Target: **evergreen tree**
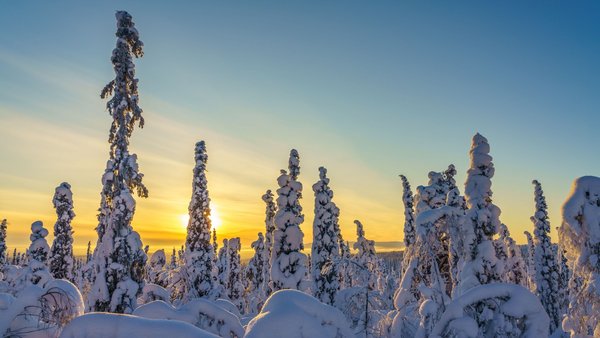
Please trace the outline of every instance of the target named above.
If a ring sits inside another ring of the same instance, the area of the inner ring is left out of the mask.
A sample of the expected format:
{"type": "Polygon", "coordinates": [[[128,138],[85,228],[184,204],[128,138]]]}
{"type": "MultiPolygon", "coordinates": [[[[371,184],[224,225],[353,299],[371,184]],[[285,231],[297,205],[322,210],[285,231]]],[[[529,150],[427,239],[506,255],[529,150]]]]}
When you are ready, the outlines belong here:
{"type": "Polygon", "coordinates": [[[403,189],[403,199],[405,220],[404,223],[404,238],[405,250],[409,247],[415,242],[416,238],[414,223],[414,200],[410,184],[407,179],[404,175],[400,175],[402,181],[403,189]]]}
{"type": "Polygon", "coordinates": [[[109,139],[110,147],[109,158],[102,180],[103,186],[101,202],[98,218],[99,222],[97,230],[99,236],[94,255],[95,281],[87,300],[89,309],[95,311],[108,311],[120,313],[130,313],[137,307],[137,296],[141,294],[144,283],[146,256],[142,249],[142,244],[139,236],[133,229],[131,224],[135,210],[135,202],[132,192],[137,192],[138,196],[147,197],[148,192],[142,181],[143,175],[138,171],[137,156],[129,153],[129,140],[136,124],[143,128],[142,109],[138,106],[139,97],[133,57],[141,57],[143,44],[139,39],[139,35],[130,15],[124,11],[118,11],[116,15],[117,23],[117,41],[111,57],[116,77],[106,85],[101,94],[102,99],[112,95],[107,104],[107,108],[113,120],[111,125],[109,139]]]}
{"type": "Polygon", "coordinates": [[[264,275],[265,265],[268,265],[269,258],[266,254],[264,236],[260,231],[258,234],[258,239],[251,244],[251,248],[254,249],[254,254],[248,263],[246,271],[246,279],[249,283],[246,294],[248,294],[249,313],[258,313],[266,297],[266,293],[267,283],[264,279],[264,275]]]}
{"type": "Polygon", "coordinates": [[[571,273],[566,256],[566,252],[564,248],[560,244],[556,246],[557,250],[557,260],[559,275],[559,306],[561,317],[566,314],[568,309],[570,292],[569,287],[569,281],[571,277],[571,273]]]}
{"type": "Polygon", "coordinates": [[[163,287],[167,287],[167,280],[165,272],[166,260],[166,255],[163,248],[156,251],[151,255],[147,269],[148,273],[148,282],[154,284],[159,285],[163,287]]]}
{"type": "Polygon", "coordinates": [[[193,188],[191,201],[189,207],[189,221],[187,229],[185,256],[186,282],[188,298],[204,297],[208,296],[213,287],[213,258],[214,253],[211,241],[210,199],[207,187],[207,180],[205,175],[207,159],[206,149],[204,141],[196,142],[195,155],[196,164],[193,173],[193,188]]]}
{"type": "Polygon", "coordinates": [[[6,242],[7,232],[7,221],[8,220],[4,219],[0,222],[0,271],[1,273],[4,267],[8,262],[8,257],[6,252],[7,250],[6,242]]]}
{"type": "Polygon", "coordinates": [[[471,163],[467,173],[467,179],[465,185],[465,193],[468,209],[466,213],[464,226],[466,231],[465,242],[467,252],[464,261],[464,265],[459,273],[459,295],[471,288],[478,285],[501,281],[502,265],[498,264],[493,245],[493,238],[497,233],[500,227],[499,217],[501,210],[492,202],[491,179],[494,175],[494,167],[491,156],[489,155],[490,147],[486,138],[477,133],[473,138],[470,153],[471,163]]]}
{"type": "Polygon", "coordinates": [[[376,254],[374,241],[368,240],[365,236],[365,232],[362,223],[356,219],[354,222],[356,226],[357,237],[357,241],[354,243],[353,248],[358,251],[354,258],[354,259],[358,266],[363,267],[356,272],[353,286],[368,286],[370,290],[374,290],[376,283],[376,272],[378,269],[379,262],[376,254]]]}
{"type": "Polygon", "coordinates": [[[584,176],[575,180],[570,195],[565,202],[562,209],[562,222],[559,232],[560,243],[572,265],[572,275],[569,288],[571,291],[568,310],[562,326],[566,332],[570,332],[572,337],[600,336],[600,289],[599,285],[600,277],[600,235],[600,177],[584,176]]]}
{"type": "Polygon", "coordinates": [[[347,288],[352,287],[352,269],[350,265],[351,263],[351,256],[350,247],[348,242],[344,241],[342,234],[339,231],[338,236],[338,244],[340,248],[341,265],[340,266],[340,289],[344,289],[347,288]]]}
{"type": "Polygon", "coordinates": [[[548,217],[547,206],[541,185],[536,179],[532,182],[535,186],[535,214],[531,218],[535,228],[534,233],[535,248],[534,249],[536,285],[536,293],[550,318],[550,332],[554,332],[561,325],[561,315],[559,307],[559,272],[549,235],[550,231],[550,225],[548,217]]]}
{"type": "Polygon", "coordinates": [[[178,265],[177,264],[177,258],[176,249],[174,248],[172,248],[172,254],[170,258],[170,261],[169,268],[172,270],[176,269],[178,265]]]}
{"type": "Polygon", "coordinates": [[[505,249],[506,257],[504,269],[505,274],[504,278],[506,282],[521,285],[527,287],[528,282],[527,279],[526,265],[523,259],[520,248],[512,238],[506,224],[501,224],[500,232],[500,236],[498,240],[502,242],[505,249]]]}
{"type": "Polygon", "coordinates": [[[267,190],[265,194],[262,196],[262,200],[266,203],[265,216],[265,238],[264,247],[265,253],[268,258],[267,262],[264,266],[263,275],[263,279],[265,283],[265,294],[268,298],[271,292],[271,288],[270,285],[272,284],[271,279],[270,273],[271,269],[271,261],[273,246],[273,236],[275,229],[275,216],[277,211],[277,207],[273,199],[273,195],[271,190],[267,190]]]}
{"type": "Polygon", "coordinates": [[[228,239],[223,239],[223,246],[219,249],[217,269],[218,273],[218,282],[223,289],[228,293],[230,288],[229,281],[229,271],[230,267],[229,262],[230,264],[229,258],[228,239]]]}
{"type": "Polygon", "coordinates": [[[524,233],[527,239],[527,261],[526,263],[527,271],[528,289],[535,293],[537,289],[536,284],[535,260],[534,255],[535,251],[535,247],[534,243],[533,238],[530,232],[524,230],[524,233]]]}
{"type": "Polygon", "coordinates": [[[313,226],[313,236],[311,256],[312,277],[314,284],[314,296],[322,302],[328,304],[333,304],[336,292],[340,289],[340,278],[338,265],[340,257],[338,241],[339,225],[338,226],[339,210],[332,200],[333,196],[333,192],[329,186],[329,180],[326,176],[327,170],[323,167],[319,167],[320,179],[312,186],[315,196],[315,214],[313,226]]]}
{"type": "Polygon", "coordinates": [[[86,264],[90,262],[92,260],[91,245],[91,241],[88,241],[88,243],[86,253],[86,264]]]}
{"type": "Polygon", "coordinates": [[[227,255],[229,263],[228,276],[228,296],[231,301],[240,311],[244,311],[244,301],[243,297],[244,293],[244,286],[242,282],[242,271],[240,255],[240,251],[241,247],[240,242],[240,238],[236,237],[229,240],[227,245],[228,253],[227,255]]]}
{"type": "Polygon", "coordinates": [[[63,181],[55,190],[55,194],[53,200],[53,204],[58,217],[54,227],[54,240],[51,248],[49,264],[51,273],[55,279],[66,279],[70,281],[74,281],[73,268],[73,233],[71,223],[75,215],[73,211],[73,204],[71,186],[67,183],[63,181]]]}
{"type": "Polygon", "coordinates": [[[43,227],[43,223],[41,221],[37,221],[31,224],[31,230],[32,232],[30,236],[31,243],[27,252],[28,259],[27,266],[28,283],[43,285],[51,278],[46,264],[48,259],[50,249],[45,238],[48,234],[48,230],[43,227]]]}
{"type": "MultiPolygon", "coordinates": [[[[464,237],[464,250],[461,264],[458,275],[459,282],[453,292],[453,297],[459,297],[475,287],[492,283],[502,282],[503,264],[497,260],[493,238],[500,229],[500,209],[492,203],[491,179],[494,175],[494,167],[490,154],[490,147],[485,137],[477,133],[473,138],[470,153],[471,162],[467,174],[467,179],[465,185],[465,193],[468,209],[463,219],[464,237]]],[[[491,297],[474,305],[469,316],[477,323],[479,332],[485,336],[495,334],[500,335],[504,332],[511,332],[518,326],[517,319],[506,314],[499,305],[503,300],[498,297],[491,297]]]]}
{"type": "Polygon", "coordinates": [[[278,195],[277,202],[278,209],[275,218],[275,223],[276,227],[273,236],[273,246],[271,258],[271,289],[275,291],[283,289],[301,289],[301,282],[306,273],[306,255],[301,252],[304,248],[303,243],[303,235],[300,226],[304,219],[299,201],[302,196],[302,185],[297,179],[300,172],[299,159],[298,152],[293,148],[290,153],[289,166],[289,174],[283,169],[278,179],[279,188],[277,191],[278,195]]]}

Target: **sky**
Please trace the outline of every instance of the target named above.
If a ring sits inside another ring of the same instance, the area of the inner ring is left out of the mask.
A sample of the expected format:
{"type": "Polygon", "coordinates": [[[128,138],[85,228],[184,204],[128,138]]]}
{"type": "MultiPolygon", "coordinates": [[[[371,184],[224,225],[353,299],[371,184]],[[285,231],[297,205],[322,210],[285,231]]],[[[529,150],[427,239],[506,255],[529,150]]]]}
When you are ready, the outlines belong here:
{"type": "Polygon", "coordinates": [[[39,219],[51,230],[56,217],[52,204],[53,189],[65,180],[72,185],[76,215],[74,224],[76,254],[83,253],[88,241],[95,243],[96,211],[100,202],[101,177],[108,157],[108,132],[111,120],[98,93],[115,76],[109,59],[115,44],[115,10],[129,10],[145,45],[145,56],[135,62],[146,126],[134,132],[130,147],[137,155],[150,197],[138,200],[133,226],[152,250],[182,246],[185,240],[185,217],[191,193],[194,143],[205,139],[208,150],[208,182],[212,205],[219,217],[218,238],[240,236],[245,257],[251,254],[250,244],[264,228],[264,204],[260,196],[268,189],[275,191],[280,169],[286,169],[290,148],[300,151],[305,243],[311,243],[314,202],[311,186],[318,178],[318,166],[326,166],[341,214],[340,225],[345,239],[355,239],[354,219],[362,220],[368,238],[375,240],[379,251],[398,250],[403,237],[402,186],[398,174],[406,174],[413,187],[426,184],[428,171],[443,171],[451,162],[456,166],[458,186],[462,189],[469,163],[468,152],[472,136],[478,131],[488,138],[496,170],[492,185],[494,202],[502,209],[501,218],[519,243],[525,243],[524,230],[532,231],[533,197],[532,178],[541,181],[548,201],[552,226],[560,226],[560,209],[576,176],[599,175],[600,75],[600,2],[516,1],[489,2],[471,1],[347,1],[177,1],[111,1],[93,2],[1,1],[0,8],[0,217],[9,219],[8,246],[23,251],[29,244],[30,223],[39,219]]]}

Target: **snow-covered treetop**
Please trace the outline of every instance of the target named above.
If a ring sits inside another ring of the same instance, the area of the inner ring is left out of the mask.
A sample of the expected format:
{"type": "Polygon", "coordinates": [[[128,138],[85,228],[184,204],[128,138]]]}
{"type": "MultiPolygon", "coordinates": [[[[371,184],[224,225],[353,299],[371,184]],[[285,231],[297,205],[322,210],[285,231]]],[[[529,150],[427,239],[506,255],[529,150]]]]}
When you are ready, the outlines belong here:
{"type": "Polygon", "coordinates": [[[472,145],[470,151],[470,167],[467,172],[467,179],[465,185],[465,192],[467,204],[476,219],[477,223],[475,227],[476,234],[480,237],[479,230],[490,239],[498,231],[500,224],[499,217],[500,213],[500,209],[492,203],[491,179],[494,174],[494,166],[492,162],[492,157],[489,155],[490,147],[486,138],[478,133],[472,138],[472,145]],[[485,215],[476,210],[486,209],[490,213],[485,215]]]}
{"type": "MultiPolygon", "coordinates": [[[[590,246],[596,246],[600,244],[600,178],[593,176],[584,176],[575,180],[572,187],[570,195],[563,205],[562,209],[563,221],[560,230],[560,235],[561,241],[567,251],[567,256],[569,260],[586,260],[591,253],[589,249],[590,246]]],[[[597,257],[595,261],[600,261],[597,257]]]]}
{"type": "Polygon", "coordinates": [[[251,243],[251,248],[256,249],[262,247],[264,243],[264,237],[262,232],[258,232],[258,236],[257,240],[251,243]]]}
{"type": "Polygon", "coordinates": [[[300,173],[299,159],[299,155],[296,149],[292,149],[290,152],[289,165],[288,164],[289,173],[292,179],[293,180],[297,180],[298,176],[300,173]]]}
{"type": "Polygon", "coordinates": [[[43,227],[43,223],[40,221],[34,221],[31,226],[31,233],[30,237],[31,243],[28,252],[30,259],[35,260],[39,262],[46,262],[48,255],[50,249],[45,238],[49,234],[48,230],[43,227]]]}
{"type": "Polygon", "coordinates": [[[593,176],[584,176],[575,180],[572,187],[570,195],[565,202],[562,208],[563,218],[563,225],[568,228],[577,236],[588,236],[591,244],[595,244],[600,243],[600,209],[600,178],[593,176]]]}
{"type": "Polygon", "coordinates": [[[550,224],[548,219],[547,210],[547,205],[540,182],[536,180],[531,181],[535,186],[535,209],[536,207],[535,215],[531,217],[532,222],[536,225],[536,229],[541,228],[546,232],[550,232],[550,224]]]}
{"type": "Polygon", "coordinates": [[[414,243],[416,239],[415,237],[414,216],[414,200],[410,184],[406,177],[403,175],[399,175],[402,181],[403,189],[403,199],[405,220],[404,227],[404,239],[405,247],[408,247],[414,243]]]}
{"type": "Polygon", "coordinates": [[[132,16],[128,13],[124,11],[116,11],[117,27],[117,42],[111,58],[114,68],[116,76],[114,80],[108,83],[101,92],[101,97],[105,98],[114,93],[113,97],[107,102],[107,109],[117,122],[113,122],[109,140],[115,151],[116,143],[123,142],[127,142],[131,134],[136,123],[143,128],[144,121],[142,115],[142,110],[138,105],[138,89],[137,85],[138,81],[135,77],[135,66],[132,59],[132,55],[137,58],[143,56],[143,43],[139,39],[139,34],[132,20],[132,16]]]}
{"type": "Polygon", "coordinates": [[[353,220],[356,225],[357,237],[357,241],[353,244],[354,249],[358,250],[358,256],[369,255],[375,255],[375,241],[366,239],[365,234],[364,228],[362,224],[359,220],[353,220]]]}
{"type": "Polygon", "coordinates": [[[73,199],[72,198],[71,186],[70,184],[66,182],[62,182],[55,190],[55,194],[53,199],[53,203],[54,207],[58,209],[62,203],[68,203],[72,204],[73,199]]]}
{"type": "Polygon", "coordinates": [[[166,255],[164,249],[159,249],[152,254],[150,260],[150,265],[155,266],[159,266],[161,267],[165,265],[166,261],[166,255]]]}
{"type": "Polygon", "coordinates": [[[208,158],[208,154],[207,156],[205,141],[201,140],[196,143],[195,148],[195,159],[196,167],[202,170],[205,169],[208,158]]]}
{"type": "Polygon", "coordinates": [[[4,219],[0,222],[0,270],[2,265],[6,262],[6,245],[7,225],[7,221],[8,220],[4,219]]]}

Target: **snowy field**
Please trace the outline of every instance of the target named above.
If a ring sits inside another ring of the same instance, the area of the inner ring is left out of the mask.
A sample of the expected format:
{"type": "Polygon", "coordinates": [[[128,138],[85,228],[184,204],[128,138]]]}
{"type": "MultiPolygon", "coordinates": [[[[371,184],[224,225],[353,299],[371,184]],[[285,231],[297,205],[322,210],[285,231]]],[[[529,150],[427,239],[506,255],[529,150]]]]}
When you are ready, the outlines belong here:
{"type": "Polygon", "coordinates": [[[242,265],[240,238],[217,239],[211,224],[210,198],[206,173],[208,154],[204,140],[196,143],[186,242],[180,251],[157,250],[151,255],[132,225],[137,197],[148,196],[136,155],[129,152],[130,136],[143,121],[133,60],[143,55],[143,45],[129,13],[117,12],[117,41],[111,59],[116,75],[101,92],[113,120],[109,136],[109,156],[103,176],[97,227],[98,241],[89,245],[86,257],[76,258],[73,254],[73,195],[69,183],[60,183],[52,200],[57,215],[53,243],[47,243],[48,227],[39,221],[32,224],[29,250],[21,253],[6,247],[7,219],[0,224],[0,333],[5,337],[42,338],[223,337],[230,338],[475,337],[600,337],[600,178],[589,176],[575,178],[570,195],[565,198],[559,230],[559,243],[551,243],[547,205],[541,183],[533,180],[529,242],[524,251],[511,237],[508,226],[500,222],[501,209],[492,200],[493,159],[487,138],[474,134],[469,152],[470,165],[464,187],[457,185],[455,166],[428,173],[429,185],[413,188],[403,175],[404,233],[405,249],[401,259],[392,255],[381,258],[359,219],[355,221],[356,235],[352,246],[340,235],[339,212],[325,167],[319,168],[319,180],[307,190],[300,182],[300,154],[292,148],[286,168],[276,179],[278,190],[265,192],[265,227],[252,244],[254,256],[242,265]],[[314,212],[312,248],[304,248],[304,213],[301,201],[314,212]]]}

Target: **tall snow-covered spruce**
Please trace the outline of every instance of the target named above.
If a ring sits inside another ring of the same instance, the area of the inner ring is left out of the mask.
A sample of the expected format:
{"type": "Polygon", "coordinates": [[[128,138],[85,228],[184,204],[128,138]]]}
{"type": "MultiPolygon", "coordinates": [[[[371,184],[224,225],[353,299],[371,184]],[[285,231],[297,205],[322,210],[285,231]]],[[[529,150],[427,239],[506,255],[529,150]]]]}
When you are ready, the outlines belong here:
{"type": "Polygon", "coordinates": [[[52,278],[51,277],[47,268],[47,262],[50,249],[47,243],[46,238],[48,231],[43,225],[42,221],[37,221],[31,224],[31,233],[30,237],[31,243],[27,251],[27,256],[28,260],[27,265],[27,283],[43,285],[52,278]]]}
{"type": "Polygon", "coordinates": [[[306,273],[307,256],[301,252],[304,248],[303,243],[303,233],[300,228],[300,224],[305,220],[299,200],[302,196],[302,184],[297,180],[300,171],[298,151],[291,149],[288,168],[290,173],[283,170],[277,180],[279,186],[277,202],[278,209],[275,216],[275,229],[273,235],[273,245],[271,259],[271,290],[276,291],[283,289],[301,289],[301,283],[306,273]]]}
{"type": "Polygon", "coordinates": [[[534,252],[536,289],[536,293],[545,309],[550,319],[550,332],[554,332],[561,324],[561,317],[559,299],[559,273],[556,258],[549,235],[550,231],[550,225],[548,215],[547,206],[541,185],[536,179],[532,182],[535,187],[535,212],[531,219],[534,224],[534,252]]]}
{"type": "Polygon", "coordinates": [[[329,186],[329,180],[326,176],[327,170],[323,167],[319,167],[319,180],[312,186],[315,196],[315,215],[313,225],[313,236],[311,256],[312,264],[311,263],[312,271],[311,272],[314,284],[314,288],[313,292],[315,297],[326,304],[333,304],[336,292],[340,289],[340,276],[338,266],[340,258],[340,249],[338,244],[339,230],[338,220],[339,214],[339,210],[332,200],[333,196],[333,192],[329,186]]]}
{"type": "Polygon", "coordinates": [[[356,263],[356,267],[360,267],[356,271],[353,286],[367,287],[371,290],[374,290],[377,279],[376,273],[379,268],[379,261],[376,255],[375,246],[375,241],[366,239],[363,225],[359,220],[355,220],[354,222],[356,226],[357,239],[353,246],[354,249],[358,251],[353,258],[356,263]]]}
{"type": "Polygon", "coordinates": [[[67,182],[62,182],[55,190],[55,194],[53,200],[53,204],[57,214],[57,220],[54,226],[54,238],[51,249],[49,263],[50,271],[54,278],[74,281],[73,268],[73,242],[71,221],[75,216],[73,209],[73,203],[71,187],[67,182]]]}
{"type": "Polygon", "coordinates": [[[466,211],[464,228],[466,232],[464,243],[466,252],[464,263],[460,272],[458,290],[460,295],[475,286],[501,281],[502,270],[497,261],[493,244],[493,237],[497,234],[501,224],[499,218],[501,211],[492,201],[491,180],[495,171],[490,154],[490,147],[486,138],[478,133],[473,137],[470,152],[470,167],[467,172],[467,177],[465,185],[465,193],[468,210],[466,211]]]}
{"type": "Polygon", "coordinates": [[[400,175],[402,181],[403,191],[403,198],[405,220],[404,221],[404,238],[405,250],[416,242],[416,238],[415,228],[414,201],[413,195],[410,184],[408,180],[405,175],[400,175]]]}
{"type": "Polygon", "coordinates": [[[189,222],[187,228],[186,247],[185,251],[186,291],[188,298],[204,297],[208,296],[213,287],[214,275],[216,272],[213,267],[214,251],[211,241],[210,199],[207,187],[207,181],[205,173],[207,160],[205,141],[200,141],[196,143],[195,152],[195,159],[196,163],[193,172],[193,176],[192,197],[189,206],[189,222]]]}
{"type": "Polygon", "coordinates": [[[558,231],[561,244],[569,261],[572,262],[572,274],[570,284],[569,308],[562,324],[563,330],[571,333],[571,337],[600,337],[600,185],[600,177],[584,176],[575,180],[570,195],[565,202],[562,208],[562,224],[558,231]]]}
{"type": "Polygon", "coordinates": [[[144,273],[147,257],[144,252],[140,236],[133,229],[131,224],[135,211],[135,200],[132,193],[136,192],[141,197],[147,197],[148,191],[142,182],[143,174],[139,172],[136,154],[129,154],[129,140],[136,124],[143,128],[142,110],[138,104],[138,81],[135,77],[135,69],[133,58],[141,57],[143,45],[129,13],[119,10],[116,14],[117,24],[117,41],[111,59],[115,73],[115,79],[109,82],[101,92],[101,99],[112,95],[106,106],[113,120],[111,125],[109,137],[110,150],[106,168],[102,180],[103,187],[97,225],[98,239],[94,255],[94,282],[87,299],[89,309],[93,311],[107,311],[121,313],[130,313],[137,307],[137,297],[141,294],[144,284],[144,273]]]}
{"type": "Polygon", "coordinates": [[[273,240],[275,228],[275,216],[277,211],[277,207],[273,198],[274,196],[271,190],[267,190],[262,199],[265,203],[265,231],[264,248],[267,259],[266,263],[263,267],[263,279],[265,286],[264,292],[266,297],[271,294],[271,268],[272,262],[271,262],[273,247],[273,240]]]}
{"type": "Polygon", "coordinates": [[[2,272],[3,268],[8,262],[8,257],[6,252],[7,250],[6,242],[7,230],[7,221],[8,220],[4,219],[0,222],[0,272],[2,272]]]}

